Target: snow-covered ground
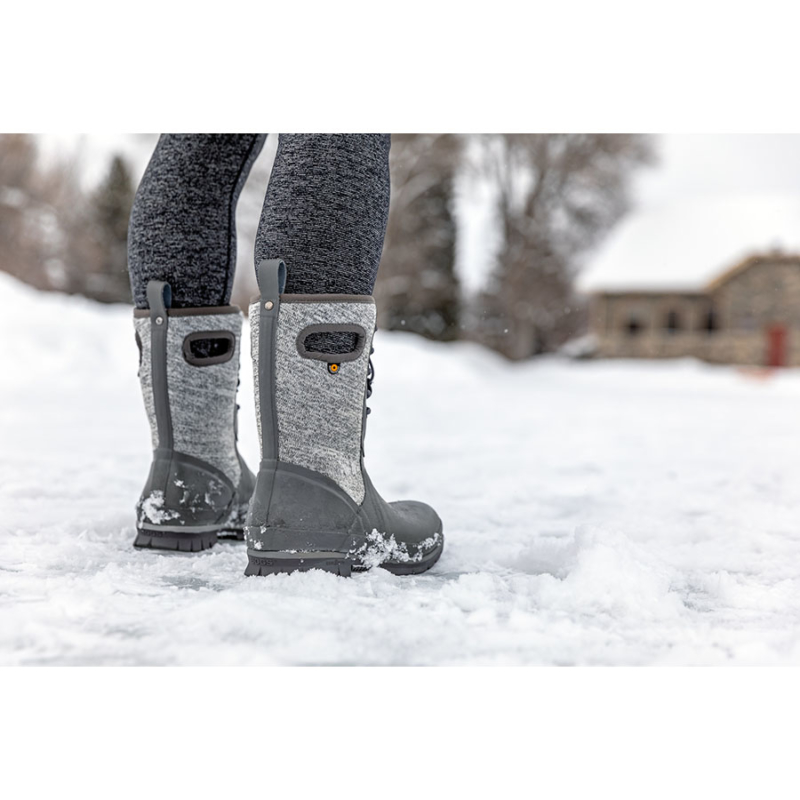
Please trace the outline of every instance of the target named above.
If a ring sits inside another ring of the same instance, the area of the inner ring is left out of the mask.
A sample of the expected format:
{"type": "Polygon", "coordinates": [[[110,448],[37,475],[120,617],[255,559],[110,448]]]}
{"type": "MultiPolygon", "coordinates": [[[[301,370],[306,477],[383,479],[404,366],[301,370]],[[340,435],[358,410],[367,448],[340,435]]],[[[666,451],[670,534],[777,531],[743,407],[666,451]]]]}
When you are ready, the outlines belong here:
{"type": "MultiPolygon", "coordinates": [[[[427,575],[401,578],[378,569],[348,580],[321,573],[244,579],[244,545],[227,543],[195,556],[133,551],[133,506],[148,468],[148,433],[135,374],[137,354],[128,310],[55,295],[42,295],[0,275],[0,333],[6,343],[0,391],[0,664],[798,664],[800,654],[800,373],[766,376],[693,363],[571,362],[555,359],[514,366],[472,346],[437,346],[407,335],[377,335],[377,373],[367,440],[367,460],[373,478],[387,498],[419,497],[436,505],[445,522],[447,546],[440,563],[427,575]]],[[[248,362],[242,374],[242,448],[254,466],[257,448],[248,362]]]]}

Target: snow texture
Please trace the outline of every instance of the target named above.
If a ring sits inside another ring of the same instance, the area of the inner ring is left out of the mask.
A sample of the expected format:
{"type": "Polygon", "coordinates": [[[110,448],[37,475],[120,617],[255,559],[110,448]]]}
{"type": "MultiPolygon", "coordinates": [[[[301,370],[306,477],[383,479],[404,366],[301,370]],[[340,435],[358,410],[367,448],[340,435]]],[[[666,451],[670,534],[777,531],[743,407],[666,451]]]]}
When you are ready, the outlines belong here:
{"type": "Polygon", "coordinates": [[[140,508],[139,523],[165,524],[180,517],[180,513],[174,510],[164,508],[165,500],[163,491],[158,490],[154,490],[140,503],[140,508]]]}
{"type": "Polygon", "coordinates": [[[368,568],[378,567],[385,562],[390,561],[401,563],[410,563],[419,562],[441,544],[442,535],[435,532],[429,537],[421,541],[413,554],[409,553],[407,544],[403,542],[397,542],[394,535],[379,532],[374,528],[366,537],[366,543],[356,549],[354,555],[368,568]]]}
{"type": "MultiPolygon", "coordinates": [[[[242,543],[225,543],[198,555],[134,551],[134,507],[150,462],[149,432],[136,376],[137,357],[127,308],[100,306],[78,298],[39,294],[0,275],[1,325],[7,343],[0,394],[0,664],[800,664],[800,373],[790,370],[774,376],[694,363],[580,362],[552,359],[514,366],[470,345],[436,345],[404,334],[376,335],[378,373],[367,436],[367,466],[386,499],[417,498],[435,505],[445,523],[446,548],[434,570],[418,577],[395,577],[380,568],[346,579],[319,572],[266,578],[243,578],[246,556],[242,543]]],[[[250,369],[242,369],[242,452],[254,468],[258,453],[250,369]]]]}

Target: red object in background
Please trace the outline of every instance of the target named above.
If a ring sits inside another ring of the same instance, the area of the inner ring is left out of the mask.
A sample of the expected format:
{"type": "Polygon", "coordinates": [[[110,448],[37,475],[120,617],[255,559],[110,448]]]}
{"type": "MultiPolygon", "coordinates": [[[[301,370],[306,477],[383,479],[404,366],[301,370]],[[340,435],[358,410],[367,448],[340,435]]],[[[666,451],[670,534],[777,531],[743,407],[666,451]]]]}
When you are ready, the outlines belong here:
{"type": "Polygon", "coordinates": [[[782,367],[786,365],[786,355],[787,331],[785,326],[780,325],[776,325],[767,329],[767,366],[772,367],[782,367]]]}

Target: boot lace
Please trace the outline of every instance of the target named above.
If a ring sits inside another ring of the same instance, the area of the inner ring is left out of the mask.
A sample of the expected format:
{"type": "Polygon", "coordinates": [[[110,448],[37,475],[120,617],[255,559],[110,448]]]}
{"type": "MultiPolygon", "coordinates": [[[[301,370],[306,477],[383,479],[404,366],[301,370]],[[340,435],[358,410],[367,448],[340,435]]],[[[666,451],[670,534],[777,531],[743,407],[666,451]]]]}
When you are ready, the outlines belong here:
{"type": "MultiPolygon", "coordinates": [[[[366,388],[366,400],[371,397],[373,389],[372,385],[375,374],[374,364],[371,357],[374,353],[374,347],[371,347],[370,352],[370,357],[368,361],[367,383],[366,388]]],[[[367,405],[366,410],[367,415],[371,414],[371,410],[367,405]]]]}

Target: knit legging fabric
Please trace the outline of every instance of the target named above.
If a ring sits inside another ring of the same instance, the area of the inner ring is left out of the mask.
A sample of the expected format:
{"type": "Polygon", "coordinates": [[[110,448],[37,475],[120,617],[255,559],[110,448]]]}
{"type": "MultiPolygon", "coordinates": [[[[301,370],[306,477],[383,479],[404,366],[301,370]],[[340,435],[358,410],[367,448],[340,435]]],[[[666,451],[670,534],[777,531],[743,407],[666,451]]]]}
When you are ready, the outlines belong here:
{"type": "MultiPolygon", "coordinates": [[[[287,263],[287,293],[371,294],[377,274],[389,210],[389,134],[281,134],[258,228],[255,246],[255,264],[266,258],[281,258],[287,263]]],[[[229,304],[236,262],[235,214],[238,197],[266,138],[264,134],[228,135],[190,135],[162,134],[136,193],[129,227],[128,262],[134,302],[137,308],[147,308],[146,285],[151,278],[169,282],[175,307],[223,306],[229,304]]]]}

